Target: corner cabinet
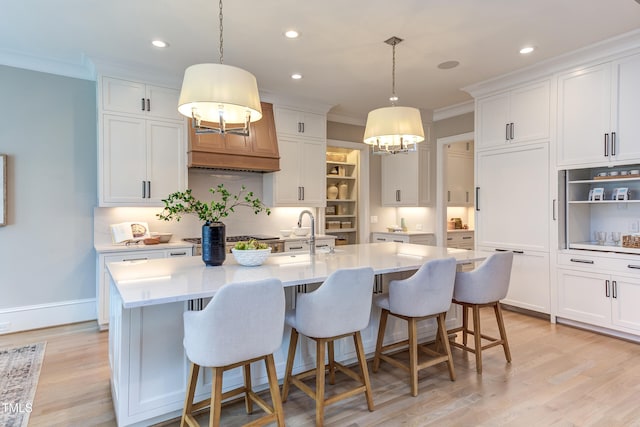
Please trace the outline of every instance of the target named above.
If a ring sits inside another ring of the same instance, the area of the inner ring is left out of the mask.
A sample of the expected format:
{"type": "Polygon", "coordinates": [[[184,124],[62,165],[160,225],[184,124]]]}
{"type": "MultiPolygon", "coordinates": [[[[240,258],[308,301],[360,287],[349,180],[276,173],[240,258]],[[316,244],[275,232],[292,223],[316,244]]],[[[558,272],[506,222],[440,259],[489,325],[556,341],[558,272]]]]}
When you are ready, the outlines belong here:
{"type": "Polygon", "coordinates": [[[640,161],[640,122],[637,117],[637,113],[640,109],[640,53],[613,61],[590,66],[562,74],[558,78],[558,143],[557,162],[558,166],[577,166],[614,165],[640,161]]]}
{"type": "Polygon", "coordinates": [[[186,188],[187,175],[186,158],[186,133],[185,122],[177,114],[178,90],[159,87],[102,76],[99,80],[99,107],[98,164],[99,206],[162,206],[161,200],[169,194],[186,188]]]}
{"type": "Polygon", "coordinates": [[[298,207],[322,207],[326,205],[325,171],[326,135],[326,117],[318,114],[302,112],[276,106],[274,110],[276,131],[277,135],[280,155],[280,171],[263,174],[263,200],[266,205],[274,207],[285,206],[298,207]]]}
{"type": "Polygon", "coordinates": [[[414,152],[391,155],[384,155],[382,162],[381,184],[382,190],[381,198],[383,206],[413,207],[432,206],[435,201],[434,175],[435,167],[435,152],[433,143],[423,142],[418,145],[418,150],[414,152]]]}
{"type": "Polygon", "coordinates": [[[519,87],[514,89],[478,99],[476,105],[476,146],[478,150],[503,147],[510,144],[530,142],[548,141],[550,133],[550,84],[549,79],[536,83],[519,87]]]}

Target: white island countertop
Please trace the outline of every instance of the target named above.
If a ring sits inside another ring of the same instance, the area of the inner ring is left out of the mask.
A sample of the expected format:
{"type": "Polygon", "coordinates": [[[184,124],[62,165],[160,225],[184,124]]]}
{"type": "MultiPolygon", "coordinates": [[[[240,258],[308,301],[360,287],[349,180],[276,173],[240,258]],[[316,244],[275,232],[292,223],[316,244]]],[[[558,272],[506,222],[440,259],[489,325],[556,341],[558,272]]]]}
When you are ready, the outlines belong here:
{"type": "Polygon", "coordinates": [[[228,255],[224,264],[217,267],[206,267],[198,256],[167,259],[153,259],[136,262],[115,262],[107,265],[116,288],[120,295],[125,309],[209,297],[213,296],[218,289],[227,283],[252,281],[272,277],[280,279],[285,287],[305,284],[322,282],[336,269],[371,266],[376,274],[415,270],[428,260],[450,257],[455,257],[459,264],[481,261],[492,253],[432,246],[389,242],[383,243],[348,245],[337,247],[335,253],[320,252],[313,256],[305,253],[290,254],[286,253],[271,255],[263,265],[255,267],[245,267],[237,264],[232,255],[228,255]]]}

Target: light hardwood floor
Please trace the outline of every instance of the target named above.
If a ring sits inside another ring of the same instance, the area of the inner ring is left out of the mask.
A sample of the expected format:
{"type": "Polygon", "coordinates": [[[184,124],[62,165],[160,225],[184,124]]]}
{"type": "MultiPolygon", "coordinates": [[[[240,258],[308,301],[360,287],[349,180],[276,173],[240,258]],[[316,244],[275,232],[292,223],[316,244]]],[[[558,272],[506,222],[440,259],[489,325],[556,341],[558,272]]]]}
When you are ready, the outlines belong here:
{"type": "MultiPolygon", "coordinates": [[[[486,351],[483,358],[483,376],[476,375],[473,356],[453,348],[457,378],[455,382],[450,381],[445,364],[426,369],[420,373],[419,395],[411,398],[407,374],[383,362],[377,374],[371,373],[375,411],[368,412],[363,394],[326,408],[324,425],[331,426],[588,426],[640,426],[640,345],[561,325],[554,325],[544,320],[505,310],[505,320],[514,362],[507,364],[500,346],[486,351]]],[[[107,333],[98,332],[94,322],[79,324],[1,336],[0,347],[23,344],[44,340],[48,342],[29,426],[115,426],[110,394],[107,355],[107,333]]],[[[294,387],[284,407],[287,426],[312,426],[314,422],[313,401],[294,387]]],[[[244,415],[244,405],[240,402],[227,406],[223,411],[223,425],[239,426],[252,418],[244,415]]],[[[488,313],[482,317],[488,332],[495,332],[495,321],[488,313]]],[[[327,386],[328,392],[339,389],[346,377],[338,373],[336,386],[327,386]]],[[[170,421],[165,426],[178,426],[178,421],[170,421]]],[[[201,424],[206,426],[206,417],[202,417],[201,424]]]]}

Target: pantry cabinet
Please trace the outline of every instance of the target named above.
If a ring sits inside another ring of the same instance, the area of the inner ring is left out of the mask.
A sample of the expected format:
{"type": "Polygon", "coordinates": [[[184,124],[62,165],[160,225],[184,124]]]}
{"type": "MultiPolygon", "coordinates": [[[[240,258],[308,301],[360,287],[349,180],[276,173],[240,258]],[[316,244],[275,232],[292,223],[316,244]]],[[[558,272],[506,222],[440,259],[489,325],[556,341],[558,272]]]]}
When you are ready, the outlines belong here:
{"type": "Polygon", "coordinates": [[[549,141],[550,127],[550,84],[548,79],[540,82],[526,85],[507,91],[476,99],[476,146],[478,150],[503,147],[509,144],[549,141]]]}
{"type": "Polygon", "coordinates": [[[434,204],[435,194],[435,180],[434,176],[435,166],[435,157],[434,146],[430,143],[424,142],[419,144],[416,152],[403,153],[392,155],[386,155],[382,160],[381,186],[382,190],[381,198],[383,206],[430,206],[434,204]]]}
{"type": "Polygon", "coordinates": [[[602,63],[578,69],[562,74],[558,78],[558,145],[557,160],[558,166],[594,166],[608,164],[615,165],[640,160],[640,122],[637,118],[637,112],[640,108],[640,54],[635,54],[615,61],[602,63]]]}
{"type": "Polygon", "coordinates": [[[185,121],[177,115],[178,90],[102,76],[100,80],[99,91],[98,184],[99,207],[126,206],[163,206],[161,201],[171,193],[185,189],[187,184],[186,147],[186,132],[185,121]]]}

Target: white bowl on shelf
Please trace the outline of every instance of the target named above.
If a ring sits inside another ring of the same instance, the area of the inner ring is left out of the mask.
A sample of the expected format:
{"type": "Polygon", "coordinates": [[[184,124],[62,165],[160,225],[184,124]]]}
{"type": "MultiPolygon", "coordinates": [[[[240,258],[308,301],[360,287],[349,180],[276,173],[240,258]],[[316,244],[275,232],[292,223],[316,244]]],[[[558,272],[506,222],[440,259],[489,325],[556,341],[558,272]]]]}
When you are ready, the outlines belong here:
{"type": "Polygon", "coordinates": [[[308,235],[310,231],[310,227],[295,227],[293,230],[294,235],[297,236],[306,236],[308,235]]]}
{"type": "Polygon", "coordinates": [[[271,252],[271,248],[263,249],[245,250],[241,250],[232,248],[232,253],[237,263],[244,266],[258,266],[264,263],[267,258],[271,252]]]}
{"type": "Polygon", "coordinates": [[[292,234],[292,230],[290,229],[283,229],[279,231],[282,237],[288,237],[292,234]]]}
{"type": "Polygon", "coordinates": [[[151,232],[150,234],[152,238],[157,238],[159,241],[159,243],[167,243],[170,241],[172,237],[172,233],[160,232],[151,232]]]}

